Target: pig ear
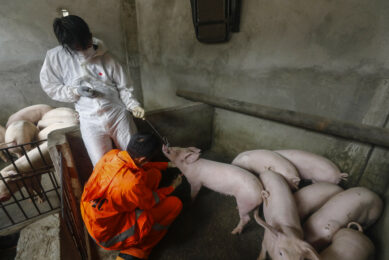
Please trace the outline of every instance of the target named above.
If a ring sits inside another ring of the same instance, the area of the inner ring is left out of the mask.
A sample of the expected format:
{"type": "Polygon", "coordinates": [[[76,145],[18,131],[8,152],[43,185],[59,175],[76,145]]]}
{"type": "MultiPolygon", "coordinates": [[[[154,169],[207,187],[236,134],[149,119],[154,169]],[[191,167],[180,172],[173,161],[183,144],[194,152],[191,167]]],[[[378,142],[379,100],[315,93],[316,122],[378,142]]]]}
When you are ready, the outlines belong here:
{"type": "Polygon", "coordinates": [[[189,150],[195,153],[200,153],[201,151],[201,150],[195,147],[188,147],[189,150]]]}
{"type": "Polygon", "coordinates": [[[302,242],[301,247],[301,248],[303,251],[303,255],[307,258],[311,260],[320,260],[320,257],[316,250],[308,243],[304,241],[300,241],[302,242]]]}
{"type": "Polygon", "coordinates": [[[262,226],[265,230],[267,230],[273,235],[276,237],[278,237],[278,231],[274,228],[268,224],[263,220],[259,217],[258,213],[258,209],[257,208],[254,212],[254,217],[257,223],[262,226]]]}
{"type": "Polygon", "coordinates": [[[185,155],[185,162],[189,164],[193,163],[198,160],[200,155],[199,153],[189,152],[185,155]]]}

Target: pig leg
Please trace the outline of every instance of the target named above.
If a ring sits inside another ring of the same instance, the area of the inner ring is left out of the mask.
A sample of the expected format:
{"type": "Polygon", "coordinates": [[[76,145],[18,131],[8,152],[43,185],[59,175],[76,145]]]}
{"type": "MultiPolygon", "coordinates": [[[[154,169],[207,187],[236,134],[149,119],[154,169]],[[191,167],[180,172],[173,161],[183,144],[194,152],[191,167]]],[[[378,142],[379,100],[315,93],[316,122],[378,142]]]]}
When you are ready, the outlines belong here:
{"type": "Polygon", "coordinates": [[[8,162],[8,158],[7,157],[2,150],[1,152],[0,150],[0,157],[4,162],[8,162]]]}
{"type": "Polygon", "coordinates": [[[236,226],[232,232],[232,234],[240,234],[242,231],[244,227],[250,220],[249,212],[256,206],[249,203],[246,202],[248,201],[241,201],[237,200],[237,204],[239,212],[240,220],[240,221],[237,226],[236,226]]]}
{"type": "Polygon", "coordinates": [[[188,180],[189,184],[190,182],[191,190],[191,197],[192,201],[194,201],[196,197],[202,186],[201,183],[194,181],[188,180]]]}
{"type": "Polygon", "coordinates": [[[45,201],[45,197],[44,196],[43,191],[40,184],[41,180],[41,175],[33,177],[32,182],[32,189],[35,193],[35,194],[39,196],[37,199],[38,204],[39,203],[43,203],[45,201]]]}
{"type": "Polygon", "coordinates": [[[267,252],[264,241],[263,239],[262,244],[260,254],[257,259],[258,260],[265,260],[266,258],[266,252],[267,252]]]}

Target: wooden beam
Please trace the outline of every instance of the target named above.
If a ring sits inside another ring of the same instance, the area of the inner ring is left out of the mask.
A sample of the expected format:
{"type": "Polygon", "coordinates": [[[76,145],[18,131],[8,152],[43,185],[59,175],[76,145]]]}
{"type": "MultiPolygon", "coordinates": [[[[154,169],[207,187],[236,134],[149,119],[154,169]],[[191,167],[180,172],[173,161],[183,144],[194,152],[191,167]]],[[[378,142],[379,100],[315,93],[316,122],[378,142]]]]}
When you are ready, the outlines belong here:
{"type": "Polygon", "coordinates": [[[248,115],[256,117],[275,121],[323,133],[337,136],[361,142],[368,143],[380,146],[389,147],[389,129],[361,124],[352,123],[333,119],[315,115],[298,112],[250,103],[233,99],[226,98],[208,95],[196,92],[181,90],[177,90],[176,95],[193,101],[201,102],[220,108],[248,115]]]}

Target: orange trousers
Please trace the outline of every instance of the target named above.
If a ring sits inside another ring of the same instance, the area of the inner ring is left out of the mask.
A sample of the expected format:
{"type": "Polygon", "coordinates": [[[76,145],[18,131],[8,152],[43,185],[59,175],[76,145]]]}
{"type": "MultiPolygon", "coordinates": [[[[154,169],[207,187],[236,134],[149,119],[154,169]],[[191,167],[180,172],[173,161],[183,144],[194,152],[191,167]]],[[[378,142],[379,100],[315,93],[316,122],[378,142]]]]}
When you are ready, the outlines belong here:
{"type": "MultiPolygon", "coordinates": [[[[167,232],[168,227],[178,216],[182,209],[182,202],[177,197],[173,196],[168,196],[149,211],[152,216],[154,220],[154,224],[152,229],[148,235],[136,246],[119,251],[121,253],[131,255],[143,259],[147,259],[151,251],[165,235],[167,232]]],[[[150,176],[146,176],[146,183],[148,187],[154,190],[158,187],[161,177],[161,173],[156,171],[157,172],[150,173],[149,172],[150,176]]],[[[123,258],[118,257],[117,260],[121,259],[123,258]]]]}

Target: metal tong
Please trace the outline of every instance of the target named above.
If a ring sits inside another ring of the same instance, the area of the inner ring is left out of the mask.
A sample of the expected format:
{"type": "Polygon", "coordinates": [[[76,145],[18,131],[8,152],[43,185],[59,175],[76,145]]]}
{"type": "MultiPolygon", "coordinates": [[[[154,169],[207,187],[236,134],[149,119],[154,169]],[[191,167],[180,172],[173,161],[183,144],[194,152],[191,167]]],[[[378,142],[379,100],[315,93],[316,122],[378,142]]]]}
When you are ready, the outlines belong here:
{"type": "Polygon", "coordinates": [[[159,137],[161,139],[162,143],[168,147],[170,146],[170,142],[169,144],[167,137],[166,136],[162,136],[150,122],[151,121],[147,120],[144,116],[143,120],[147,122],[148,124],[159,137]]]}

